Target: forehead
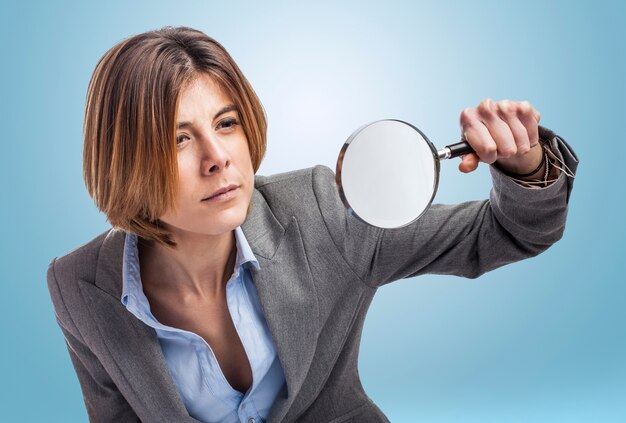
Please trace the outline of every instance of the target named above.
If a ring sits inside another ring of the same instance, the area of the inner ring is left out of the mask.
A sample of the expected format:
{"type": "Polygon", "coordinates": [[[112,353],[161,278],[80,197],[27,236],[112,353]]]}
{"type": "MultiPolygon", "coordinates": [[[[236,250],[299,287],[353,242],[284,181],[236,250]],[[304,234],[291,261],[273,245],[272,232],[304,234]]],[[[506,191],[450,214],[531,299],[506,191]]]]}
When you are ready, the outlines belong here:
{"type": "Polygon", "coordinates": [[[207,74],[202,73],[187,83],[181,91],[179,101],[177,121],[186,120],[193,120],[195,115],[212,116],[220,109],[225,106],[232,103],[232,99],[212,77],[207,74]]]}

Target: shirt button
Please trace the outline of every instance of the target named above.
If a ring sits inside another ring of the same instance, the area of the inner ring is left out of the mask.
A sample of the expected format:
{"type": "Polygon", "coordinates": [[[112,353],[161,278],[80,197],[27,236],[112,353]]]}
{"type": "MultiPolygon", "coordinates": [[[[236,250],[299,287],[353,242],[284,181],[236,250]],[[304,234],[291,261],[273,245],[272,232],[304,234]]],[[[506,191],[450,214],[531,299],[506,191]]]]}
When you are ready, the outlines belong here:
{"type": "Polygon", "coordinates": [[[250,423],[255,423],[255,419],[251,417],[249,417],[247,422],[250,423]]]}

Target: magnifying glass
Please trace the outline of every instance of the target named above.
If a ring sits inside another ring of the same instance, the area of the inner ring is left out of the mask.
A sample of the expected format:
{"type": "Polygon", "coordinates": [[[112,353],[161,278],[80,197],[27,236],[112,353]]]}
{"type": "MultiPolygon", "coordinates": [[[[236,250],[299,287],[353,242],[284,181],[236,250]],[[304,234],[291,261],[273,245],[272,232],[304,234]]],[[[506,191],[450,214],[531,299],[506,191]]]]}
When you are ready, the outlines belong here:
{"type": "Polygon", "coordinates": [[[453,158],[474,152],[471,146],[464,141],[446,146],[439,151],[418,128],[404,121],[393,119],[383,119],[364,125],[355,131],[344,144],[339,154],[336,169],[336,182],[341,199],[349,212],[367,224],[382,228],[399,228],[410,224],[423,215],[433,201],[438,185],[441,160],[453,158]]]}

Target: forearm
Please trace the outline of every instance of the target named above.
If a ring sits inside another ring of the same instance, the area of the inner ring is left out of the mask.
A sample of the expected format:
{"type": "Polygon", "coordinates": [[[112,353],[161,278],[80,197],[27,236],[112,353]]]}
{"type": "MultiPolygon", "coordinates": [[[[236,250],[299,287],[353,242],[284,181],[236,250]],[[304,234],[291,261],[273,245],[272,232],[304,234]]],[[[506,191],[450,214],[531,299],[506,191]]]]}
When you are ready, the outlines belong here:
{"type": "MultiPolygon", "coordinates": [[[[501,194],[497,195],[496,199],[508,197],[515,201],[503,201],[501,209],[503,216],[515,216],[514,220],[520,219],[518,223],[522,226],[526,226],[522,221],[528,216],[534,216],[543,213],[545,206],[541,201],[555,197],[558,191],[564,190],[566,194],[563,199],[566,207],[572,187],[574,177],[578,163],[578,159],[564,140],[556,135],[550,130],[544,129],[541,139],[545,141],[548,154],[549,175],[547,179],[548,183],[536,183],[532,185],[522,180],[506,176],[502,171],[495,166],[491,167],[495,191],[505,191],[501,194]]],[[[543,224],[548,217],[544,217],[538,220],[543,224]]],[[[554,217],[554,211],[550,211],[547,216],[554,217]]],[[[559,225],[554,223],[547,226],[555,227],[559,225]]],[[[535,226],[530,225],[526,227],[530,230],[535,226]]],[[[534,181],[544,180],[543,176],[534,181]]]]}

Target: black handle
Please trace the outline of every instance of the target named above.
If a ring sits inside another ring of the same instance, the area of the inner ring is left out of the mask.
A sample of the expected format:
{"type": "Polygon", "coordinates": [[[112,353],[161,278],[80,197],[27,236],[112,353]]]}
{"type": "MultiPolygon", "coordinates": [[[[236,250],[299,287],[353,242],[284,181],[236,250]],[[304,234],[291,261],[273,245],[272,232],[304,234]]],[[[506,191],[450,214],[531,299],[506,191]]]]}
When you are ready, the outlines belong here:
{"type": "Polygon", "coordinates": [[[450,149],[450,157],[448,158],[453,158],[457,157],[474,152],[473,148],[471,147],[469,143],[465,141],[461,141],[461,142],[449,145],[444,148],[450,149]]]}

